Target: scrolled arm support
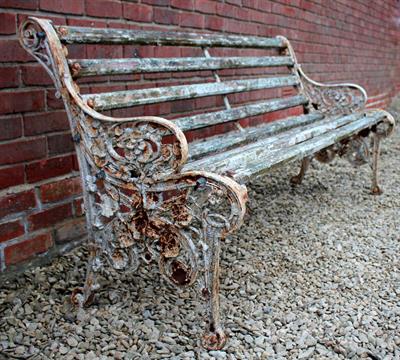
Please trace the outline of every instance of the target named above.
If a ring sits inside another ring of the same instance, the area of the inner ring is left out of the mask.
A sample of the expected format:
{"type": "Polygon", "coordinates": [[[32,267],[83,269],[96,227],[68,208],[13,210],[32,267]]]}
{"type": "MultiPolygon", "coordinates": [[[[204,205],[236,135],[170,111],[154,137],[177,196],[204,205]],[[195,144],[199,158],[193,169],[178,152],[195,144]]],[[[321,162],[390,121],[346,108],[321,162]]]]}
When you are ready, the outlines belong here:
{"type": "Polygon", "coordinates": [[[394,118],[390,113],[386,111],[381,109],[376,109],[378,110],[370,110],[373,111],[378,112],[384,115],[383,121],[379,123],[374,130],[377,136],[381,139],[381,138],[385,138],[389,136],[393,133],[396,123],[395,119],[394,118]]]}
{"type": "Polygon", "coordinates": [[[362,111],[365,107],[367,99],[367,93],[361,86],[349,83],[343,84],[324,84],[311,80],[303,71],[299,65],[297,69],[300,77],[303,90],[305,94],[310,100],[310,111],[317,111],[327,115],[345,115],[360,111],[362,111]]]}
{"type": "Polygon", "coordinates": [[[300,78],[300,85],[302,92],[310,99],[309,111],[317,111],[327,115],[347,115],[364,109],[367,101],[367,92],[359,85],[350,83],[338,84],[325,84],[317,82],[311,79],[305,74],[297,60],[294,50],[287,38],[282,36],[278,36],[285,44],[287,54],[291,56],[294,62],[293,72],[297,73],[300,78]]]}

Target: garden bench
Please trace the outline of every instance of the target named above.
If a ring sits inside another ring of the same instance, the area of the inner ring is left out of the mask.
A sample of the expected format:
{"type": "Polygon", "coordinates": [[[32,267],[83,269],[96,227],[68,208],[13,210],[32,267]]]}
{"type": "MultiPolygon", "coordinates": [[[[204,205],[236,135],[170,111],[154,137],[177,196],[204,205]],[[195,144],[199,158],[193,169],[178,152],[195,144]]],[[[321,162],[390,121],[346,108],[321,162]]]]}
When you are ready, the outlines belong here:
{"type": "Polygon", "coordinates": [[[92,292],[99,287],[96,278],[107,263],[117,270],[135,270],[140,263],[158,262],[162,274],[174,285],[186,287],[197,281],[202,296],[207,302],[208,326],[203,338],[204,346],[210,349],[220,349],[226,340],[219,314],[219,261],[221,240],[240,226],[244,217],[247,192],[245,185],[249,180],[289,161],[302,160],[300,173],[292,178],[292,183],[300,184],[311,159],[328,162],[336,155],[343,156],[356,165],[370,163],[372,170],[372,192],[379,193],[377,174],[380,139],[392,133],[394,118],[384,110],[365,110],[366,92],[359,86],[351,84],[323,85],[308,78],[298,63],[289,41],[285,37],[264,38],[260,37],[77,27],[73,26],[54,26],[51,21],[31,17],[20,28],[21,45],[42,64],[54,81],[58,96],[62,98],[68,115],[81,173],[90,254],[85,285],[73,293],[73,301],[82,306],[92,301],[92,292]],[[196,52],[197,56],[168,58],[74,59],[68,56],[69,44],[93,44],[183,47],[196,52]],[[126,76],[134,74],[173,73],[194,72],[197,82],[184,83],[186,78],[182,75],[179,85],[159,86],[150,78],[146,88],[81,94],[78,79],[96,76],[126,76]],[[115,109],[202,98],[218,96],[225,107],[198,111],[174,119],[153,116],[115,117],[115,109]],[[240,126],[239,120],[247,119],[250,125],[254,117],[291,108],[303,111],[273,122],[255,122],[256,126],[240,126]],[[232,131],[187,143],[186,134],[212,126],[229,126],[232,131]],[[279,88],[277,97],[255,101],[250,95],[245,104],[234,94],[253,93],[279,88]],[[205,81],[199,74],[207,70],[213,81],[205,81]],[[261,51],[276,52],[274,56],[261,55],[261,51]],[[211,57],[211,49],[223,55],[211,57]],[[265,75],[256,74],[256,70],[265,70],[265,75]]]}

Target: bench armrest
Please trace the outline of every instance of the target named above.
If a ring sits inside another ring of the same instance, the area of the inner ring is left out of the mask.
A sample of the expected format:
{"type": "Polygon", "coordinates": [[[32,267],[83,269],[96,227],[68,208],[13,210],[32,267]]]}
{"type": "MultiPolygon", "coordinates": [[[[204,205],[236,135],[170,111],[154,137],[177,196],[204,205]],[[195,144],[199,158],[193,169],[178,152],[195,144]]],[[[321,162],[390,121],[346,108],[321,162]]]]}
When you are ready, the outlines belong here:
{"type": "Polygon", "coordinates": [[[286,37],[278,36],[286,46],[286,53],[291,56],[294,61],[294,66],[293,71],[297,73],[300,79],[300,86],[303,92],[309,99],[309,110],[313,112],[320,112],[327,115],[344,115],[353,113],[359,111],[364,110],[367,99],[367,92],[359,85],[350,83],[336,84],[325,84],[317,82],[311,79],[305,74],[297,60],[294,50],[290,42],[286,37]]]}
{"type": "Polygon", "coordinates": [[[310,110],[321,112],[327,115],[345,115],[364,110],[367,99],[367,94],[364,88],[356,84],[349,83],[337,84],[325,84],[317,82],[309,78],[298,64],[297,68],[301,81],[302,88],[305,94],[310,100],[310,110]]]}

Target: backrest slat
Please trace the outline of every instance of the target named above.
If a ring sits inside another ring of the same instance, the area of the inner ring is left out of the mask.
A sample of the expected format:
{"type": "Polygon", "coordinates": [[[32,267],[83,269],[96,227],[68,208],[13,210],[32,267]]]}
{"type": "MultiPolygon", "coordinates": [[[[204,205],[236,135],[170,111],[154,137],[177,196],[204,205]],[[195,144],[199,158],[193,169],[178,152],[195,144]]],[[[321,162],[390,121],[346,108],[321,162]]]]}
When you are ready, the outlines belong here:
{"type": "Polygon", "coordinates": [[[148,58],[110,59],[72,59],[68,61],[70,66],[73,70],[73,74],[75,78],[86,76],[109,75],[129,74],[140,73],[173,72],[186,71],[211,70],[247,68],[284,66],[293,66],[294,63],[292,58],[287,56],[272,56],[268,57],[225,57],[202,58],[198,57],[178,58],[148,58]]]}
{"type": "Polygon", "coordinates": [[[155,88],[111,92],[96,94],[89,94],[81,96],[85,101],[96,110],[103,110],[112,109],[170,101],[198,98],[207,96],[220,95],[256,90],[298,85],[299,81],[297,76],[291,75],[289,76],[262,78],[241,80],[229,81],[217,83],[206,83],[155,88]]]}
{"type": "Polygon", "coordinates": [[[254,103],[236,107],[231,109],[185,117],[179,118],[174,120],[175,124],[184,131],[202,128],[218,124],[237,120],[270,112],[306,104],[308,100],[304,95],[298,95],[292,97],[268,100],[268,101],[254,103]]]}
{"type": "Polygon", "coordinates": [[[268,38],[252,36],[223,35],[219,34],[207,34],[158,31],[135,30],[102,28],[94,28],[70,26],[55,26],[61,41],[66,43],[103,44],[127,44],[150,45],[200,46],[203,47],[221,47],[244,48],[286,48],[284,41],[280,38],[268,38]]]}

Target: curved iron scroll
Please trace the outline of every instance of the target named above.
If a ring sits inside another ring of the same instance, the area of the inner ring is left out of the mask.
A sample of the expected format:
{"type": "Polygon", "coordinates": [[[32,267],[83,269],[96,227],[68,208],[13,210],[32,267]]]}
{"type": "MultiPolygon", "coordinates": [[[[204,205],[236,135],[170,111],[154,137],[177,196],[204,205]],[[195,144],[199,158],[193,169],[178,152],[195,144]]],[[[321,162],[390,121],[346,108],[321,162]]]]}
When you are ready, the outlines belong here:
{"type": "Polygon", "coordinates": [[[285,51],[293,58],[294,62],[293,72],[299,75],[301,92],[303,92],[310,100],[308,107],[309,111],[316,111],[328,115],[345,115],[363,110],[365,107],[367,99],[367,94],[364,88],[356,84],[351,83],[335,84],[325,84],[312,80],[305,74],[297,60],[294,50],[288,39],[282,36],[278,36],[278,38],[282,39],[286,46],[285,51]]]}

